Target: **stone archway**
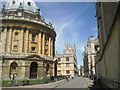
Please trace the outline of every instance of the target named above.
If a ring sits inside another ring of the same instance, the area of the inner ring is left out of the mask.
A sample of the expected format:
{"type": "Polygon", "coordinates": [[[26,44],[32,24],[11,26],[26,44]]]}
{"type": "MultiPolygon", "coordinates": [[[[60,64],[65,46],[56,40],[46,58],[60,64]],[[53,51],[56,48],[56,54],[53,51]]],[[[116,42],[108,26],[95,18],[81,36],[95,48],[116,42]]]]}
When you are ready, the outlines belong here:
{"type": "Polygon", "coordinates": [[[37,74],[38,64],[36,62],[32,62],[30,66],[30,78],[32,79],[33,78],[37,78],[37,74]]]}
{"type": "Polygon", "coordinates": [[[16,62],[12,62],[10,65],[10,69],[9,74],[10,79],[14,80],[14,78],[15,78],[17,74],[17,69],[16,71],[17,66],[18,66],[16,62]]]}

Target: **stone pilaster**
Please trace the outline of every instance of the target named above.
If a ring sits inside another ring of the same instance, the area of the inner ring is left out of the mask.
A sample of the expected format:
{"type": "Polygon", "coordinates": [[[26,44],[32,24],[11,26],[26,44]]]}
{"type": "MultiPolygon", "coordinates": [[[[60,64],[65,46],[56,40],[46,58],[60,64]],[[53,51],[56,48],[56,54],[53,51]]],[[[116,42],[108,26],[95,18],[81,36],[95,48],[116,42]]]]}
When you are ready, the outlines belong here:
{"type": "Polygon", "coordinates": [[[12,37],[13,27],[10,27],[9,32],[8,39],[7,44],[8,42],[7,47],[7,52],[11,52],[12,44],[12,37]]]}
{"type": "Polygon", "coordinates": [[[43,33],[42,42],[42,55],[45,55],[45,33],[43,33]]]}
{"type": "Polygon", "coordinates": [[[29,46],[28,44],[29,50],[29,54],[31,51],[31,47],[32,35],[33,34],[29,33],[29,46]]]}
{"type": "Polygon", "coordinates": [[[51,41],[51,56],[53,56],[53,38],[51,41]]]}
{"type": "Polygon", "coordinates": [[[53,73],[52,71],[52,76],[56,75],[55,74],[55,63],[53,63],[52,66],[53,67],[52,69],[53,73]]]}
{"type": "Polygon", "coordinates": [[[51,37],[49,37],[48,49],[48,56],[52,55],[51,54],[51,37]]]}
{"type": "Polygon", "coordinates": [[[25,68],[26,70],[25,64],[26,66],[25,61],[21,61],[22,63],[22,68],[21,66],[22,70],[22,75],[21,75],[24,79],[25,75],[25,71],[26,73],[25,68]]]}
{"type": "Polygon", "coordinates": [[[20,37],[20,52],[23,52],[23,45],[24,33],[24,29],[22,27],[20,37]]]}
{"type": "Polygon", "coordinates": [[[7,31],[7,27],[4,27],[4,29],[2,35],[2,49],[3,47],[2,52],[6,52],[6,41],[7,31]]]}
{"type": "Polygon", "coordinates": [[[24,44],[24,52],[28,53],[26,52],[28,52],[28,48],[29,38],[29,30],[27,28],[26,32],[25,37],[24,41],[25,39],[24,44]]]}
{"type": "Polygon", "coordinates": [[[42,48],[42,47],[41,44],[42,46],[41,42],[42,44],[41,32],[38,34],[38,54],[41,54],[42,48]]]}

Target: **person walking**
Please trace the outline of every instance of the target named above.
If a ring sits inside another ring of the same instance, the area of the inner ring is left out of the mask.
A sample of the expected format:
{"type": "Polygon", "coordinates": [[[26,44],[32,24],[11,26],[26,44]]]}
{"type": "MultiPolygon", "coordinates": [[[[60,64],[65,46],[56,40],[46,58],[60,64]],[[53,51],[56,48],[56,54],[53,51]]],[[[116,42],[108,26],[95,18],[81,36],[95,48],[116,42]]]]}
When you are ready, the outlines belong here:
{"type": "Polygon", "coordinates": [[[72,77],[71,75],[72,79],[74,78],[73,74],[72,77]]]}
{"type": "Polygon", "coordinates": [[[68,83],[69,81],[68,76],[66,76],[66,79],[68,83]]]}

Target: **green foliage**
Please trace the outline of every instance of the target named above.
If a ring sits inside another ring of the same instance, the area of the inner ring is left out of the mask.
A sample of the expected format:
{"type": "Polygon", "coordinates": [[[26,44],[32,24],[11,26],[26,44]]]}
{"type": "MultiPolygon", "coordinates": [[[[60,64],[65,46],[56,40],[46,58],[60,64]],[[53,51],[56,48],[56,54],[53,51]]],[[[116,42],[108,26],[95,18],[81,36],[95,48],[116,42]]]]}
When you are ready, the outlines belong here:
{"type": "Polygon", "coordinates": [[[0,86],[5,87],[16,86],[29,85],[38,84],[42,84],[43,82],[43,80],[12,80],[14,81],[8,80],[4,80],[0,82],[0,86]]]}
{"type": "Polygon", "coordinates": [[[43,80],[29,80],[29,84],[42,84],[43,82],[43,80]]]}

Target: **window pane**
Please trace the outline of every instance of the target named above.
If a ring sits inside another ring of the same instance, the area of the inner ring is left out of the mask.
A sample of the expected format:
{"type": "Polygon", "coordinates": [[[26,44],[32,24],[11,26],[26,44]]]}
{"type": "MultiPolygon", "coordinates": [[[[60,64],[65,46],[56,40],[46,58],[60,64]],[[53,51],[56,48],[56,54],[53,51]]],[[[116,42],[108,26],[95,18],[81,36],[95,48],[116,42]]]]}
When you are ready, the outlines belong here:
{"type": "Polygon", "coordinates": [[[69,57],[66,57],[66,61],[69,61],[69,57]]]}
{"type": "Polygon", "coordinates": [[[31,50],[34,51],[35,51],[35,47],[31,47],[31,50]]]}

